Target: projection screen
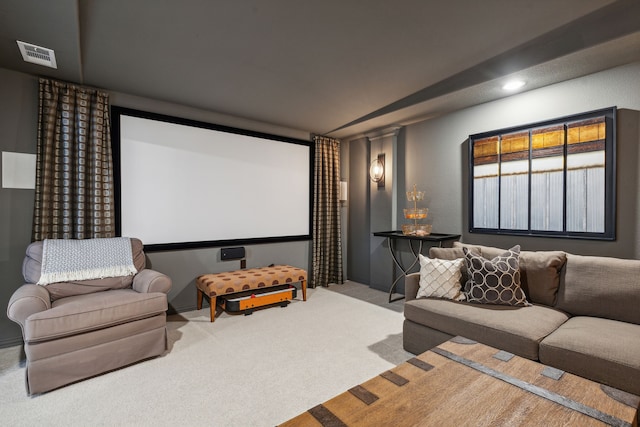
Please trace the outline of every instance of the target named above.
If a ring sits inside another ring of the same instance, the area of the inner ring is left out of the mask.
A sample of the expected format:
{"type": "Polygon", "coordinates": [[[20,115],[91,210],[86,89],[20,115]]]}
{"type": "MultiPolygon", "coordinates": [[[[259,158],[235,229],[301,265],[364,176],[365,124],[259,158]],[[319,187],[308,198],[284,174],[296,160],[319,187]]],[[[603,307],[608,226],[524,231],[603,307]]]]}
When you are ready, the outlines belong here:
{"type": "Polygon", "coordinates": [[[146,250],[159,250],[311,239],[312,142],[248,131],[113,106],[112,111],[117,231],[119,236],[136,237],[143,241],[146,250]]]}

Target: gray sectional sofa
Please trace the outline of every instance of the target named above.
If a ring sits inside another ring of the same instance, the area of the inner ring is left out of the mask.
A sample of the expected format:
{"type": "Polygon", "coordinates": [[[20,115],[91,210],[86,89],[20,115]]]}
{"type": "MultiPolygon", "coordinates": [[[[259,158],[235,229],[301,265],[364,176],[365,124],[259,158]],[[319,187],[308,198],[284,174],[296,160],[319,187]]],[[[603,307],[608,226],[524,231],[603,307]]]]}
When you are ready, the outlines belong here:
{"type": "MultiPolygon", "coordinates": [[[[523,307],[462,302],[440,298],[415,298],[419,288],[420,273],[408,274],[405,285],[403,344],[407,351],[418,354],[458,335],[498,348],[633,394],[640,395],[640,261],[591,256],[583,256],[557,251],[522,251],[520,257],[521,285],[531,305],[523,307]]],[[[505,249],[468,245],[456,242],[453,248],[431,248],[429,258],[452,260],[465,257],[463,247],[488,259],[503,253],[505,249]]],[[[468,279],[466,268],[462,269],[462,284],[468,279]]]]}

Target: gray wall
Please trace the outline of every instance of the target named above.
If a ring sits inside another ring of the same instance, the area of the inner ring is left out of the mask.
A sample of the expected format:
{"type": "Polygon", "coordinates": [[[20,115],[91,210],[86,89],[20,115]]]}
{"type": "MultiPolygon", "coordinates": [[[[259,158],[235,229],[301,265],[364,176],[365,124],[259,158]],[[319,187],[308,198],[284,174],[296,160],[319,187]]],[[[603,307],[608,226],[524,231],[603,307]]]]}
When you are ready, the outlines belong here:
{"type": "MultiPolygon", "coordinates": [[[[640,62],[631,64],[569,81],[468,108],[447,115],[405,126],[398,136],[396,160],[392,166],[397,168],[398,184],[395,196],[399,213],[394,229],[400,229],[401,224],[406,222],[402,216],[402,209],[408,207],[404,192],[414,184],[426,192],[424,207],[430,208],[428,222],[433,223],[433,232],[461,234],[461,241],[507,248],[519,243],[523,250],[563,250],[577,254],[610,256],[628,258],[640,258],[640,226],[637,221],[640,208],[640,176],[637,168],[640,163],[640,62]],[[467,141],[468,135],[551,119],[612,106],[618,106],[617,137],[617,236],[616,241],[608,241],[487,235],[468,232],[467,194],[468,184],[467,141]]],[[[360,215],[370,220],[373,228],[379,219],[386,220],[389,212],[372,208],[366,213],[360,213],[366,206],[354,206],[358,191],[368,196],[377,189],[363,187],[351,188],[349,220],[354,223],[360,215]]],[[[350,180],[367,174],[366,159],[356,160],[353,155],[368,156],[361,150],[351,149],[350,154],[350,180]]],[[[354,253],[352,246],[364,248],[371,236],[350,232],[347,251],[354,253]]],[[[352,272],[359,260],[353,256],[349,256],[348,271],[352,272]]],[[[408,250],[399,250],[405,264],[413,258],[408,250]]],[[[361,145],[361,137],[345,138],[349,144],[361,145]]],[[[375,287],[381,287],[371,279],[363,282],[375,287]]],[[[349,277],[358,280],[356,276],[349,277]]]]}
{"type": "Polygon", "coordinates": [[[366,137],[348,142],[349,159],[348,192],[348,217],[343,217],[342,222],[348,223],[346,240],[347,254],[347,279],[366,284],[370,284],[370,222],[369,217],[370,207],[368,169],[369,149],[366,137]]]}
{"type": "MultiPolygon", "coordinates": [[[[23,282],[21,268],[25,248],[30,243],[34,190],[0,188],[0,347],[21,343],[20,327],[6,317],[6,308],[11,295],[23,282]]],[[[0,151],[36,153],[38,93],[38,81],[36,77],[0,68],[0,151]]],[[[220,261],[220,248],[200,249],[146,253],[150,267],[169,275],[174,283],[169,295],[170,311],[184,311],[194,309],[196,304],[195,279],[199,274],[232,270],[239,268],[239,261],[220,261]]],[[[309,133],[279,127],[164,102],[118,93],[111,93],[111,104],[230,126],[302,139],[309,139],[309,133]]],[[[248,268],[273,264],[288,264],[310,270],[310,242],[304,241],[246,246],[248,268]]]]}
{"type": "Polygon", "coordinates": [[[376,232],[393,230],[397,221],[397,205],[394,198],[397,184],[397,167],[395,166],[397,154],[397,127],[391,127],[367,134],[369,142],[369,158],[368,165],[381,154],[385,154],[384,173],[384,187],[379,187],[377,183],[370,181],[368,171],[363,174],[369,185],[370,208],[368,213],[369,219],[369,232],[370,246],[369,251],[370,275],[369,284],[373,289],[389,290],[389,283],[393,281],[394,265],[390,258],[389,246],[386,238],[372,235],[376,232]]]}
{"type": "Polygon", "coordinates": [[[520,244],[524,250],[558,249],[578,254],[636,258],[640,255],[638,239],[638,194],[640,190],[637,171],[639,159],[638,147],[640,140],[638,132],[640,62],[621,67],[459,111],[442,117],[412,125],[406,128],[405,170],[401,172],[406,182],[415,182],[427,190],[426,201],[435,231],[462,234],[462,241],[501,247],[520,244]],[[598,109],[618,106],[617,138],[617,240],[607,241],[509,236],[468,233],[467,191],[468,187],[467,138],[472,134],[541,121],[598,109]]]}
{"type": "MultiPolygon", "coordinates": [[[[349,169],[349,209],[344,214],[348,223],[347,246],[347,279],[367,284],[376,289],[387,291],[395,276],[395,266],[390,257],[388,242],[386,238],[374,236],[373,232],[394,230],[397,220],[397,216],[402,214],[402,208],[397,205],[394,195],[399,192],[404,195],[404,181],[398,180],[397,173],[398,169],[396,165],[399,161],[397,153],[403,146],[401,142],[403,131],[397,125],[369,133],[365,136],[342,142],[348,149],[349,169]],[[385,154],[385,186],[380,187],[369,179],[369,165],[381,153],[385,154]]],[[[399,283],[398,291],[403,292],[403,283],[399,283]]]]}
{"type": "MultiPolygon", "coordinates": [[[[0,347],[18,343],[21,339],[20,327],[6,317],[6,307],[12,292],[23,283],[21,268],[25,250],[31,239],[32,219],[34,200],[34,189],[12,189],[0,188],[0,347]]],[[[36,154],[38,85],[37,78],[14,72],[0,68],[0,151],[36,154]]]]}

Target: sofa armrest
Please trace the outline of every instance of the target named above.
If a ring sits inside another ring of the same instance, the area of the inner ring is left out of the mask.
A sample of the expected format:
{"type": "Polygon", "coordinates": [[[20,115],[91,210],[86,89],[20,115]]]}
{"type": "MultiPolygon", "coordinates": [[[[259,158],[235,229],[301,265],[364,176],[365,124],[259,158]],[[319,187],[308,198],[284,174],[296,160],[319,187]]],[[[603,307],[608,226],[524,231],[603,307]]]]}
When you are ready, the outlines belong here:
{"type": "Polygon", "coordinates": [[[421,273],[417,272],[406,275],[405,280],[405,302],[407,302],[415,299],[419,288],[420,274],[421,273]]]}
{"type": "Polygon", "coordinates": [[[134,276],[132,286],[134,290],[140,293],[161,292],[167,294],[171,288],[172,282],[169,276],[154,270],[148,269],[143,269],[134,276]]]}
{"type": "Polygon", "coordinates": [[[9,301],[7,309],[7,317],[18,324],[24,329],[24,325],[27,318],[33,314],[47,310],[51,308],[51,302],[50,295],[45,286],[33,284],[24,284],[14,292],[9,301]]]}

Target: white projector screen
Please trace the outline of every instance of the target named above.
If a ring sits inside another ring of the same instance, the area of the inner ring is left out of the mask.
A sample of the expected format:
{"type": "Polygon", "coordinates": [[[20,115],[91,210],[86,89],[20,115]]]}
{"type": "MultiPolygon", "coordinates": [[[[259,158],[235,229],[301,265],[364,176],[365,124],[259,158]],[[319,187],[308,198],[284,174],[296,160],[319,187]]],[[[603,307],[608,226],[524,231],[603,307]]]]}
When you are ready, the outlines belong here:
{"type": "Polygon", "coordinates": [[[311,239],[312,145],[309,141],[297,140],[116,107],[112,107],[117,224],[118,235],[141,238],[147,250],[159,250],[311,239]]]}

